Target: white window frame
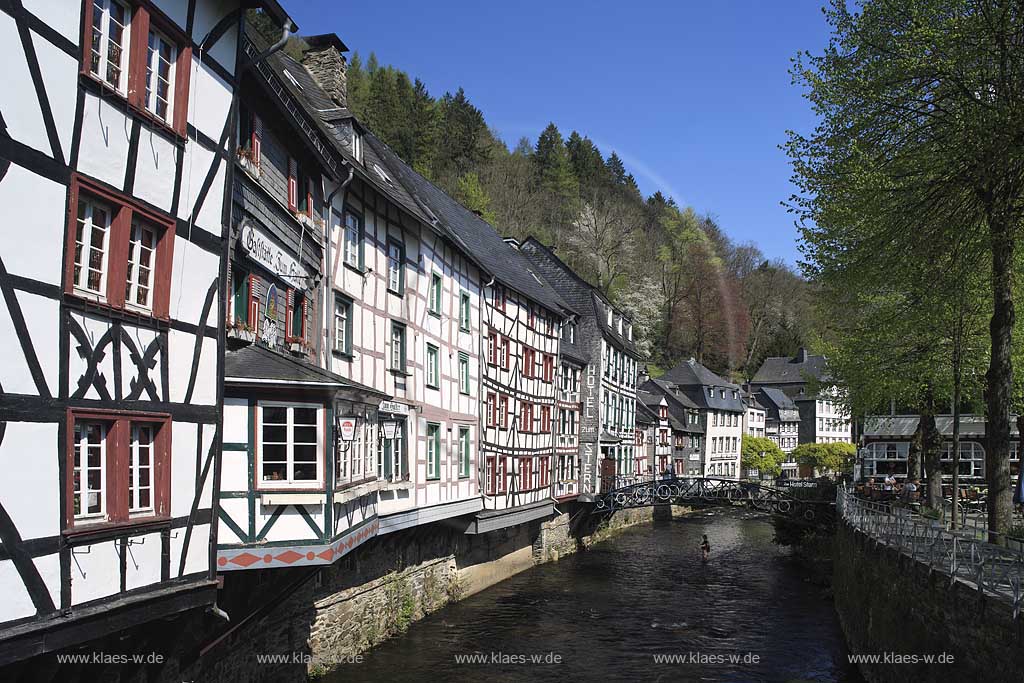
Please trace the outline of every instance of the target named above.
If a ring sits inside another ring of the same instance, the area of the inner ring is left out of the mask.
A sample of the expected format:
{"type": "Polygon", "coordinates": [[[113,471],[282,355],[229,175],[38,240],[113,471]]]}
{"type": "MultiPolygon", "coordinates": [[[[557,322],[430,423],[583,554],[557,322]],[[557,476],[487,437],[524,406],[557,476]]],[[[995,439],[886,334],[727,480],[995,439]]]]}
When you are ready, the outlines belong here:
{"type": "Polygon", "coordinates": [[[425,383],[428,388],[440,389],[440,351],[438,347],[428,343],[426,349],[426,356],[425,360],[426,370],[425,383]]]}
{"type": "Polygon", "coordinates": [[[157,265],[157,246],[159,239],[159,228],[137,218],[132,222],[129,240],[129,245],[127,265],[127,279],[125,297],[125,304],[126,308],[148,312],[152,311],[154,288],[154,275],[157,265]],[[140,275],[142,268],[142,256],[145,251],[149,252],[148,273],[145,283],[141,281],[140,275]],[[151,245],[148,249],[142,243],[142,233],[147,230],[152,236],[151,245]],[[139,303],[136,299],[141,288],[147,292],[145,303],[139,303]]]}
{"type": "Polygon", "coordinates": [[[129,516],[149,516],[155,512],[154,504],[155,498],[154,476],[155,466],[155,447],[157,435],[157,427],[153,423],[139,422],[131,422],[130,427],[131,431],[129,440],[128,467],[129,488],[128,497],[128,508],[129,516]],[[141,429],[149,430],[148,457],[148,464],[143,467],[140,463],[142,449],[139,442],[138,435],[141,429]],[[145,506],[139,504],[141,490],[149,490],[149,504],[145,506]],[[140,474],[143,469],[148,471],[148,485],[142,486],[140,480],[140,474]]]}
{"type": "Polygon", "coordinates": [[[426,427],[426,479],[440,479],[441,425],[438,423],[428,423],[426,427]]]}
{"type": "Polygon", "coordinates": [[[315,403],[288,402],[278,401],[259,401],[256,408],[256,420],[255,431],[257,442],[257,465],[255,474],[257,490],[264,489],[284,489],[288,488],[303,489],[324,488],[324,405],[315,403]],[[287,409],[286,425],[286,478],[282,480],[263,480],[264,451],[263,446],[264,409],[269,407],[281,407],[287,409]],[[315,480],[294,480],[294,444],[294,408],[316,409],[316,419],[317,449],[316,466],[317,476],[315,480]]]}
{"type": "Polygon", "coordinates": [[[346,355],[350,355],[352,351],[352,339],[349,338],[349,331],[354,328],[351,318],[354,308],[352,302],[337,293],[335,296],[334,317],[334,328],[335,335],[334,346],[334,350],[339,353],[346,355]]]}
{"type": "Polygon", "coordinates": [[[359,253],[361,244],[361,224],[358,216],[350,211],[345,211],[343,218],[343,259],[344,263],[354,268],[358,269],[360,265],[359,253]]]}
{"type": "Polygon", "coordinates": [[[74,488],[73,495],[78,495],[80,502],[80,511],[77,515],[72,511],[74,522],[103,521],[108,513],[106,504],[108,471],[107,452],[107,438],[109,434],[109,425],[102,420],[90,419],[76,419],[74,426],[76,438],[74,442],[75,458],[79,464],[72,469],[79,474],[79,485],[74,488]],[[89,444],[87,440],[87,431],[84,427],[98,424],[101,430],[99,442],[100,454],[100,468],[88,467],[88,454],[89,444]],[[88,484],[88,473],[90,469],[100,469],[100,489],[89,489],[88,484]],[[88,513],[88,498],[92,493],[99,496],[100,511],[88,513]],[[80,425],[84,428],[79,429],[80,425]]]}
{"type": "Polygon", "coordinates": [[[95,200],[90,196],[80,195],[78,201],[78,216],[76,216],[76,249],[74,261],[74,267],[78,269],[78,276],[74,277],[73,288],[78,293],[102,300],[106,300],[106,286],[109,267],[109,247],[111,232],[114,220],[114,211],[109,204],[95,200]],[[99,288],[94,290],[88,287],[89,275],[91,269],[89,257],[92,251],[99,251],[101,255],[99,288]],[[102,229],[101,245],[97,247],[93,242],[93,233],[97,228],[93,222],[94,212],[98,208],[106,212],[108,221],[102,229]]]}
{"type": "Polygon", "coordinates": [[[92,55],[97,54],[90,43],[90,73],[123,95],[127,95],[130,53],[131,49],[131,8],[117,0],[91,0],[93,4],[93,24],[89,29],[90,42],[96,33],[97,18],[99,18],[100,49],[98,53],[99,59],[95,72],[92,68],[92,55]],[[109,64],[109,48],[111,44],[110,33],[110,22],[114,21],[110,13],[111,6],[118,6],[123,10],[125,21],[122,25],[122,39],[119,47],[121,51],[117,83],[111,83],[106,76],[109,64]]]}
{"type": "Polygon", "coordinates": [[[461,393],[465,395],[469,395],[471,390],[470,373],[470,365],[468,355],[459,354],[459,388],[461,393]]]}
{"type": "Polygon", "coordinates": [[[402,259],[402,246],[398,242],[392,241],[388,243],[388,286],[389,290],[398,294],[403,294],[402,283],[402,259]]]}
{"type": "Polygon", "coordinates": [[[176,44],[165,35],[151,28],[147,37],[146,54],[146,82],[145,105],[147,110],[157,118],[169,124],[173,121],[174,91],[177,54],[178,49],[176,44]],[[159,50],[154,50],[153,45],[154,39],[165,43],[171,50],[171,58],[168,62],[167,92],[166,103],[166,116],[161,116],[158,112],[158,106],[159,96],[153,79],[162,80],[157,67],[162,59],[159,50]]]}

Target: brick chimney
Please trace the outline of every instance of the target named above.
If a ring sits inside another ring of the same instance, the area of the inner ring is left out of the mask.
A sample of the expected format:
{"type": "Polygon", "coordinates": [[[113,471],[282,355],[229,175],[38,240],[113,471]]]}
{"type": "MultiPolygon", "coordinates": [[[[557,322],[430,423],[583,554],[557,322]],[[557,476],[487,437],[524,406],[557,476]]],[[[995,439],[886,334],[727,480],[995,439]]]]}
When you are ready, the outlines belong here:
{"type": "Polygon", "coordinates": [[[318,83],[339,107],[347,107],[347,63],[344,53],[349,50],[336,34],[331,33],[302,38],[309,47],[303,54],[302,63],[318,83]]]}

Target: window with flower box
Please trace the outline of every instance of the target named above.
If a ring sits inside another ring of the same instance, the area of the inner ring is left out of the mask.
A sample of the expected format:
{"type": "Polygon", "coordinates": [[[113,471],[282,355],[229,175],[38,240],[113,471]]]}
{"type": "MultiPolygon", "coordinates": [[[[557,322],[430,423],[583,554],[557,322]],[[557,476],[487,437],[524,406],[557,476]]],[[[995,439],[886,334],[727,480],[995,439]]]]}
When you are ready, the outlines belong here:
{"type": "Polygon", "coordinates": [[[68,410],[67,470],[70,474],[68,482],[65,528],[76,531],[96,525],[123,524],[169,517],[170,484],[169,471],[171,429],[169,416],[162,414],[83,410],[68,410]]]}
{"type": "Polygon", "coordinates": [[[76,174],[72,177],[70,207],[66,239],[65,274],[65,292],[70,295],[92,300],[111,307],[166,319],[169,314],[169,300],[175,221],[143,207],[132,199],[94,183],[76,174]]]}
{"type": "Polygon", "coordinates": [[[119,0],[85,0],[82,72],[124,98],[131,107],[182,137],[186,135],[189,76],[191,69],[191,42],[182,30],[149,2],[130,3],[119,0]]]}

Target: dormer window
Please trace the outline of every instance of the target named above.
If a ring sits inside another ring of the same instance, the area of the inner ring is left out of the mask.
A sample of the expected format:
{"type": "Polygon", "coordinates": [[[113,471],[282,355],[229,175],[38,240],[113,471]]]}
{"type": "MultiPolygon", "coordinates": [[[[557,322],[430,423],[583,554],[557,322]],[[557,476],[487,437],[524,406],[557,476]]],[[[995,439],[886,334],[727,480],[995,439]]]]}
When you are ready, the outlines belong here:
{"type": "Polygon", "coordinates": [[[357,162],[362,163],[362,146],[363,142],[361,133],[357,131],[353,131],[352,150],[353,156],[357,162]]]}
{"type": "Polygon", "coordinates": [[[733,400],[736,400],[738,397],[737,391],[735,390],[732,391],[732,396],[733,400]]]}
{"type": "Polygon", "coordinates": [[[613,323],[613,312],[610,306],[607,310],[607,323],[609,327],[611,327],[613,323]]]}
{"type": "Polygon", "coordinates": [[[291,72],[286,69],[282,71],[286,79],[294,86],[300,90],[303,90],[302,86],[299,83],[291,73],[291,72]]]}
{"type": "Polygon", "coordinates": [[[631,324],[628,324],[626,330],[627,328],[627,337],[631,342],[633,338],[633,329],[631,324]]]}
{"type": "Polygon", "coordinates": [[[709,387],[708,390],[708,397],[710,398],[714,398],[714,389],[711,387],[709,387]]]}
{"type": "Polygon", "coordinates": [[[390,185],[393,185],[393,182],[389,175],[377,164],[373,164],[372,168],[375,173],[385,182],[390,185]]]}
{"type": "Polygon", "coordinates": [[[721,398],[724,399],[726,398],[726,393],[725,389],[721,389],[720,392],[721,398]]]}

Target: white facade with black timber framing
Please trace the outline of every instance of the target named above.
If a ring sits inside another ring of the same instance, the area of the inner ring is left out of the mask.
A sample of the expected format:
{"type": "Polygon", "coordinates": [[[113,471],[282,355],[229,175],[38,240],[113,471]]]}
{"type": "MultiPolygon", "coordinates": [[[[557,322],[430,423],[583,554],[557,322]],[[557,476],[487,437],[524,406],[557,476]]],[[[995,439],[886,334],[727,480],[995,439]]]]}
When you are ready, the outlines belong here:
{"type": "MultiPolygon", "coordinates": [[[[218,540],[218,568],[223,571],[331,564],[378,533],[377,489],[361,479],[352,480],[352,471],[368,469],[377,437],[377,409],[387,395],[331,372],[325,359],[324,298],[324,265],[328,247],[324,216],[325,184],[337,183],[347,164],[296,83],[310,80],[302,66],[276,51],[243,79],[233,191],[230,294],[227,327],[224,472],[219,493],[221,530],[218,540]]],[[[261,36],[246,34],[242,48],[253,57],[266,49],[261,36]]]]}
{"type": "Polygon", "coordinates": [[[9,474],[0,484],[0,663],[64,647],[215,601],[216,481],[219,475],[223,298],[219,296],[226,256],[222,239],[240,3],[131,0],[50,0],[0,5],[0,29],[6,37],[6,94],[0,102],[0,190],[9,224],[18,226],[0,249],[0,345],[10,351],[0,378],[0,458],[9,474]]]}

